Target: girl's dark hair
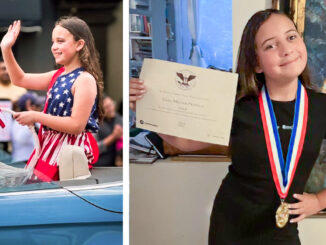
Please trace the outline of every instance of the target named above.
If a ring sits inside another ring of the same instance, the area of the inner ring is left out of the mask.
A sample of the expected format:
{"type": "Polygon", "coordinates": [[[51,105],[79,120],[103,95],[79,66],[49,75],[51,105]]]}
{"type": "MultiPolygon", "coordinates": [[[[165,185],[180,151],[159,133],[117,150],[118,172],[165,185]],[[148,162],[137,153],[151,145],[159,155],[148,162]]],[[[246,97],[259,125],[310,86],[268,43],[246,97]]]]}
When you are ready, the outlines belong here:
{"type": "MultiPolygon", "coordinates": [[[[246,96],[258,96],[260,91],[262,87],[265,82],[265,78],[263,73],[258,74],[254,71],[258,64],[257,60],[255,40],[256,35],[261,25],[274,14],[282,15],[287,17],[293,22],[287,15],[280,11],[275,9],[267,9],[256,13],[250,18],[244,29],[241,40],[239,50],[237,72],[239,75],[238,84],[237,101],[246,96]]],[[[311,85],[309,73],[308,66],[306,65],[305,69],[299,77],[304,87],[309,88],[314,87],[311,85]]]]}
{"type": "Polygon", "coordinates": [[[79,57],[82,65],[85,69],[88,72],[95,78],[97,85],[97,109],[98,117],[100,121],[103,119],[104,114],[102,102],[103,84],[103,75],[100,66],[99,58],[99,54],[95,47],[95,42],[93,36],[89,27],[86,22],[77,17],[73,16],[64,16],[58,19],[55,25],[59,25],[68,30],[73,36],[75,41],[83,39],[85,43],[84,47],[79,51],[79,57]]]}

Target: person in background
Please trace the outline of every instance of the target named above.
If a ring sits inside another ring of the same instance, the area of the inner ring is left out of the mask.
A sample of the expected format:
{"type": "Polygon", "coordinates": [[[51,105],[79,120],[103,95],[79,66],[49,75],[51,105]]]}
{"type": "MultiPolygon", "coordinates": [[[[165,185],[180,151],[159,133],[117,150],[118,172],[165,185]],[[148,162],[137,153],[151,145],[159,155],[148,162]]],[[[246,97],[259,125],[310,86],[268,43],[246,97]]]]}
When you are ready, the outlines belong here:
{"type": "MultiPolygon", "coordinates": [[[[0,100],[9,100],[13,103],[15,101],[22,95],[27,92],[25,88],[23,88],[19,87],[12,84],[5,64],[1,56],[0,58],[0,100]]],[[[5,152],[10,153],[9,150],[9,145],[10,141],[6,141],[4,142],[0,142],[0,149],[3,149],[5,152]]]]}
{"type": "MultiPolygon", "coordinates": [[[[14,119],[11,128],[11,134],[10,132],[11,137],[12,149],[12,162],[27,162],[35,147],[32,133],[28,127],[21,125],[14,119]]],[[[23,95],[14,103],[13,110],[17,112],[30,111],[41,111],[44,101],[40,98],[34,93],[29,92],[23,95]]],[[[34,125],[38,128],[40,125],[34,125]]]]}
{"type": "Polygon", "coordinates": [[[0,99],[8,99],[12,101],[13,102],[17,100],[19,100],[17,99],[28,91],[24,88],[16,86],[13,84],[12,84],[5,64],[2,58],[0,56],[0,99]]]}
{"type": "Polygon", "coordinates": [[[98,142],[99,149],[100,153],[98,161],[95,166],[122,166],[122,150],[120,146],[123,133],[122,126],[122,117],[116,111],[116,105],[114,101],[109,97],[104,97],[103,101],[104,115],[104,119],[102,124],[100,124],[100,128],[97,135],[96,135],[98,142]]]}

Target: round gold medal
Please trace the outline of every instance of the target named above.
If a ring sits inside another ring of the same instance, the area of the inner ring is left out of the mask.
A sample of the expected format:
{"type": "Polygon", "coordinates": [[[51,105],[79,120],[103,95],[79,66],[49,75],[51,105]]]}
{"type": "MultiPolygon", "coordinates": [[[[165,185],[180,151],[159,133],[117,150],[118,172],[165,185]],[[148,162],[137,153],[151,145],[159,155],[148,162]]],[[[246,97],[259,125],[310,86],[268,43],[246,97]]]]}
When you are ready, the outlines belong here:
{"type": "Polygon", "coordinates": [[[289,208],[287,203],[283,202],[282,201],[276,212],[276,217],[275,215],[276,221],[276,223],[277,227],[282,228],[287,224],[289,217],[289,208]]]}

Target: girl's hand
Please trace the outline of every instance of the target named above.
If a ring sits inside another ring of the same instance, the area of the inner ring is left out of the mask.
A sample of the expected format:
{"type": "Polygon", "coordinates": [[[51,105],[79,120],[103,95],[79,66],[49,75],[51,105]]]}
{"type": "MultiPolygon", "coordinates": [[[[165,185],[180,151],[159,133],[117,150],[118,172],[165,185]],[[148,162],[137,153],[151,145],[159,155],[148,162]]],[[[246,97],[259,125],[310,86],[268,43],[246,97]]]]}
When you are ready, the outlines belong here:
{"type": "Polygon", "coordinates": [[[319,200],[315,194],[302,193],[304,194],[300,195],[302,194],[296,194],[292,195],[300,202],[291,204],[289,206],[290,209],[289,214],[294,215],[299,215],[299,216],[295,218],[290,220],[291,223],[295,223],[300,221],[309,216],[317,213],[322,209],[319,200]]]}
{"type": "Polygon", "coordinates": [[[0,45],[2,50],[4,49],[11,48],[14,44],[15,43],[18,36],[20,32],[21,24],[20,20],[16,21],[14,21],[12,25],[10,25],[7,32],[4,36],[2,40],[0,45]]]}
{"type": "Polygon", "coordinates": [[[32,125],[36,122],[37,122],[37,114],[41,112],[31,111],[25,111],[23,112],[18,112],[13,115],[14,119],[20,124],[24,126],[27,125],[27,126],[32,125]]]}
{"type": "Polygon", "coordinates": [[[146,88],[143,81],[138,79],[139,78],[132,78],[130,79],[129,90],[129,99],[130,107],[134,112],[136,109],[136,101],[139,100],[143,97],[146,92],[146,88]]]}

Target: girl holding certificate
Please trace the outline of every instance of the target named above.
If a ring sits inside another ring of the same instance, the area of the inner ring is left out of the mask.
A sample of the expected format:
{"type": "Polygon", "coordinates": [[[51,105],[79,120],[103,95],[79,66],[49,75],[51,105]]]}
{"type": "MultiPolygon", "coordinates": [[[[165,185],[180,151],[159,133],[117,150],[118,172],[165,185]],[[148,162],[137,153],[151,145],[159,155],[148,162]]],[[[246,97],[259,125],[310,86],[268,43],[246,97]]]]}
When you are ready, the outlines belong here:
{"type": "MultiPolygon", "coordinates": [[[[300,244],[297,227],[297,222],[326,208],[326,190],[316,194],[310,194],[302,193],[314,163],[317,158],[321,144],[326,132],[326,114],[322,112],[326,109],[326,96],[311,89],[307,66],[307,53],[305,45],[294,24],[287,16],[276,10],[269,9],[255,13],[247,23],[242,36],[238,61],[239,85],[236,105],[235,105],[230,144],[232,160],[229,170],[217,194],[211,215],[209,238],[209,244],[229,245],[233,244],[296,245],[300,244]]],[[[183,150],[197,150],[205,147],[209,144],[163,135],[162,136],[167,142],[183,150]]],[[[142,97],[146,91],[143,83],[133,78],[130,82],[130,100],[131,104],[142,97]]]]}

